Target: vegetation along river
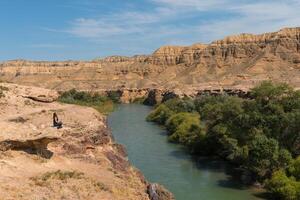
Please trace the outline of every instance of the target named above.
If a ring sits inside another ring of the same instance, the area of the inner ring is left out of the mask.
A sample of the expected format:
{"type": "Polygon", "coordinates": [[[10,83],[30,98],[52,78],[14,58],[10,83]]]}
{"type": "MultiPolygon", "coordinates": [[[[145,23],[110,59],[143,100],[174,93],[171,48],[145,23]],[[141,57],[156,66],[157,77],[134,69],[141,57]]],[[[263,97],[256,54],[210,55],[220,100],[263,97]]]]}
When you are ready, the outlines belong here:
{"type": "Polygon", "coordinates": [[[183,150],[180,145],[169,143],[166,136],[166,131],[160,127],[152,123],[147,122],[145,119],[151,110],[151,107],[135,104],[121,105],[109,116],[108,121],[110,127],[117,142],[124,145],[127,150],[129,159],[133,165],[140,169],[147,179],[151,182],[159,183],[163,185],[174,194],[177,200],[255,200],[260,199],[254,195],[254,191],[242,186],[239,182],[234,180],[226,173],[231,167],[222,161],[205,159],[195,159],[183,150]]]}

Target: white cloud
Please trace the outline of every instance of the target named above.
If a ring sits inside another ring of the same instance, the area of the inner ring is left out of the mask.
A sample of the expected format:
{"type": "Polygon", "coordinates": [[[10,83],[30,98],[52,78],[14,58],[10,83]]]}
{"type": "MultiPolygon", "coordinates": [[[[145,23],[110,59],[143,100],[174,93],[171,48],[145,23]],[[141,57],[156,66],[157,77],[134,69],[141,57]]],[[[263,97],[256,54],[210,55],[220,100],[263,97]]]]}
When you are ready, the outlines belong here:
{"type": "Polygon", "coordinates": [[[110,36],[114,34],[119,34],[125,32],[126,30],[116,24],[106,23],[103,21],[94,19],[90,19],[80,18],[81,19],[77,19],[73,22],[72,23],[72,27],[68,30],[66,31],[68,32],[75,35],[80,37],[93,38],[101,37],[106,36],[110,36]]]}
{"type": "Polygon", "coordinates": [[[82,18],[76,19],[70,23],[71,27],[63,31],[79,37],[94,39],[102,39],[113,36],[120,36],[134,34],[146,34],[150,32],[153,33],[156,31],[160,34],[164,34],[165,31],[159,33],[159,30],[164,30],[168,25],[164,26],[160,26],[162,22],[166,22],[170,19],[173,19],[178,17],[176,12],[172,9],[167,7],[162,7],[158,6],[153,10],[148,12],[130,11],[125,11],[120,13],[107,15],[97,18],[82,18]],[[152,30],[156,30],[153,32],[152,30]]]}
{"type": "Polygon", "coordinates": [[[232,12],[238,16],[227,19],[219,20],[214,20],[207,23],[202,24],[199,28],[200,32],[204,35],[209,36],[211,40],[220,39],[225,36],[234,34],[243,33],[261,33],[265,32],[276,31],[282,28],[289,27],[295,27],[300,25],[300,16],[298,13],[300,9],[299,2],[293,3],[295,1],[272,1],[274,2],[255,3],[236,5],[229,8],[232,12]]]}
{"type": "Polygon", "coordinates": [[[275,31],[283,27],[296,26],[300,26],[300,15],[299,17],[300,4],[300,0],[268,0],[264,1],[228,0],[147,0],[155,5],[153,9],[146,12],[139,11],[125,10],[120,13],[114,13],[100,17],[90,18],[81,18],[73,21],[68,29],[63,31],[78,37],[87,38],[94,41],[106,41],[115,39],[125,41],[123,40],[131,41],[130,45],[140,46],[149,44],[149,40],[153,40],[152,43],[157,43],[158,40],[164,43],[171,41],[174,43],[186,44],[192,42],[208,42],[212,40],[220,39],[225,36],[231,34],[246,33],[244,32],[257,33],[275,31]],[[199,17],[202,13],[203,20],[199,18],[196,23],[189,23],[195,18],[189,19],[188,16],[199,17]],[[216,18],[211,17],[205,18],[207,12],[211,15],[217,14],[216,18]],[[180,21],[181,23],[175,21],[180,21]]]}
{"type": "Polygon", "coordinates": [[[158,4],[164,5],[170,7],[175,7],[185,9],[189,8],[201,10],[205,10],[213,8],[217,8],[222,9],[222,6],[226,5],[228,2],[228,0],[151,0],[154,2],[158,4]]]}

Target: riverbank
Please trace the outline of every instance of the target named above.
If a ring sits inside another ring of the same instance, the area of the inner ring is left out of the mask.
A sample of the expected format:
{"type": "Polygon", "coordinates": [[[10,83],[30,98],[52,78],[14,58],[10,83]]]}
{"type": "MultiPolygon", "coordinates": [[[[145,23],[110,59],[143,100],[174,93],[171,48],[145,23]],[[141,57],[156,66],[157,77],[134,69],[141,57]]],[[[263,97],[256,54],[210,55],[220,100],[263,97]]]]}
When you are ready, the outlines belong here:
{"type": "Polygon", "coordinates": [[[128,152],[129,161],[141,171],[149,181],[161,183],[174,194],[177,200],[195,200],[193,199],[214,200],[218,199],[227,200],[238,200],[243,199],[248,200],[261,199],[255,195],[260,192],[242,185],[238,180],[232,179],[230,173],[231,166],[220,160],[216,159],[198,159],[188,154],[182,146],[168,142],[166,131],[157,125],[146,121],[145,118],[151,112],[152,107],[136,104],[122,104],[112,113],[108,117],[108,123],[117,142],[123,144],[126,148],[128,152]]]}

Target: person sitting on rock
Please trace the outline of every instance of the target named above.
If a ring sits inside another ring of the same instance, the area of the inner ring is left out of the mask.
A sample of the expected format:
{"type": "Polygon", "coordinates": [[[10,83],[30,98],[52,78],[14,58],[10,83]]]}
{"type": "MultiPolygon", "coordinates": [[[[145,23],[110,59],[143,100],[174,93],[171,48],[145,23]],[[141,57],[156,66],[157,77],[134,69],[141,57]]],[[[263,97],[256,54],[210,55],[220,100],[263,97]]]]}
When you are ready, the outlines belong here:
{"type": "Polygon", "coordinates": [[[61,121],[60,122],[56,113],[53,113],[53,127],[57,127],[57,129],[63,128],[62,127],[63,123],[61,121]]]}

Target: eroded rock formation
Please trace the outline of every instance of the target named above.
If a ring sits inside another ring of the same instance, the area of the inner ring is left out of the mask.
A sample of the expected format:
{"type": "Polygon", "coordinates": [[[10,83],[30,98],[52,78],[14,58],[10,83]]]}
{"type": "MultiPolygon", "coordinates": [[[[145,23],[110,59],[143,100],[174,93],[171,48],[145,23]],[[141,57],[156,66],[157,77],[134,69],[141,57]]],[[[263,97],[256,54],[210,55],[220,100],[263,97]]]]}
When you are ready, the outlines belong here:
{"type": "Polygon", "coordinates": [[[47,62],[19,60],[5,62],[0,64],[0,80],[15,83],[32,86],[37,86],[59,90],[66,90],[74,88],[80,90],[95,91],[102,91],[124,89],[143,89],[147,88],[154,89],[166,89],[171,90],[178,89],[184,92],[189,89],[198,90],[214,88],[238,87],[252,87],[263,80],[271,80],[290,83],[293,87],[300,87],[300,28],[286,28],[276,32],[257,35],[249,34],[243,34],[227,37],[222,40],[218,40],[208,44],[196,44],[184,47],[178,46],[166,46],[160,48],[150,55],[132,56],[134,57],[113,56],[86,62],[82,61],[47,62]]]}

